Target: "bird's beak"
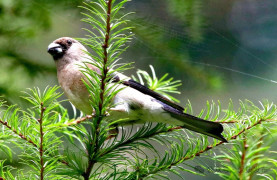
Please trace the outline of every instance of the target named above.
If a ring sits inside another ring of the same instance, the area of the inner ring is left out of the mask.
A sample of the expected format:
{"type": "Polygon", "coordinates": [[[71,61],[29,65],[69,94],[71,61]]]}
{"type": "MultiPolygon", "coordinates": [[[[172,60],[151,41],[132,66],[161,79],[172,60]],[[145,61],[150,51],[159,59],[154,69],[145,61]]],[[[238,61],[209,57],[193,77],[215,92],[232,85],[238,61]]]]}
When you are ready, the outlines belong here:
{"type": "Polygon", "coordinates": [[[56,43],[51,43],[48,47],[48,53],[49,53],[53,56],[55,56],[59,54],[63,53],[63,49],[62,49],[61,45],[60,45],[56,43]]]}

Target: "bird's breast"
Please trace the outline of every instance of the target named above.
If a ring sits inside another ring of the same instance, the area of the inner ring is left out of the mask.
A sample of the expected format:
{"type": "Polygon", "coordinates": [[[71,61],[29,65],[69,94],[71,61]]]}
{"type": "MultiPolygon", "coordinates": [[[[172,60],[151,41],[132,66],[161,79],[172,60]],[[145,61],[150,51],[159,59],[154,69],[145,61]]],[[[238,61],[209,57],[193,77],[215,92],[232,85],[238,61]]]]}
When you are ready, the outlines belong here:
{"type": "Polygon", "coordinates": [[[83,79],[86,77],[79,71],[79,67],[75,65],[69,65],[59,71],[58,72],[58,79],[59,83],[65,94],[72,104],[78,109],[82,111],[87,114],[91,114],[93,111],[90,105],[89,100],[89,93],[83,81],[83,79]]]}

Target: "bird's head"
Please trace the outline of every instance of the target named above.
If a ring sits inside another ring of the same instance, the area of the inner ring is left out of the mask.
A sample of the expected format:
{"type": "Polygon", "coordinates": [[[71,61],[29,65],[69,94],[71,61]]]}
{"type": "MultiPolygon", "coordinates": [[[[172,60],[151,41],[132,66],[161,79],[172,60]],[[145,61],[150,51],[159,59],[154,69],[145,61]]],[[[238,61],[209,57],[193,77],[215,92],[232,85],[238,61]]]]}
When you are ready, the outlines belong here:
{"type": "Polygon", "coordinates": [[[53,41],[53,42],[49,44],[48,49],[48,53],[52,55],[52,56],[55,61],[59,61],[62,60],[67,62],[68,63],[72,62],[73,61],[82,61],[82,57],[85,56],[86,56],[86,49],[81,43],[74,39],[69,37],[63,37],[53,41]]]}

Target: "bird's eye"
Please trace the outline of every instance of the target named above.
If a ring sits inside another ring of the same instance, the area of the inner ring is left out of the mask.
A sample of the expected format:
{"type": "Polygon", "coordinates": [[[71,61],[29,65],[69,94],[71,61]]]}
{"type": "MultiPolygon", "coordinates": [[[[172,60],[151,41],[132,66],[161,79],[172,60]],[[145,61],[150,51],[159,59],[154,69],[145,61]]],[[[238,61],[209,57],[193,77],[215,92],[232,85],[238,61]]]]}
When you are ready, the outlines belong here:
{"type": "Polygon", "coordinates": [[[72,41],[71,40],[67,40],[67,44],[70,45],[72,44],[72,41]]]}

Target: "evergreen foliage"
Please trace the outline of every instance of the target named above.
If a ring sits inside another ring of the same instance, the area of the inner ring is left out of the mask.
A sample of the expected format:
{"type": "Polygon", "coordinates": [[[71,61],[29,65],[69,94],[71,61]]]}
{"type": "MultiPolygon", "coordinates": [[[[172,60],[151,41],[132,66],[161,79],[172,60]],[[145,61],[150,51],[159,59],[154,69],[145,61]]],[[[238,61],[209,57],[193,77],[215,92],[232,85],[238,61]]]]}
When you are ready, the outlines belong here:
{"type": "MultiPolygon", "coordinates": [[[[111,134],[116,123],[125,119],[115,119],[111,122],[104,121],[108,114],[112,99],[119,90],[116,85],[109,83],[115,71],[121,72],[129,68],[131,64],[119,64],[120,56],[127,48],[127,43],[131,40],[132,34],[126,18],[129,13],[120,16],[120,11],[128,0],[98,0],[84,3],[84,21],[91,25],[91,29],[85,29],[88,33],[87,39],[81,39],[92,51],[89,55],[94,61],[88,61],[81,69],[89,81],[84,81],[90,93],[91,107],[96,111],[92,115],[70,118],[66,109],[62,107],[58,99],[61,95],[57,86],[49,87],[42,91],[36,88],[30,89],[22,97],[30,103],[30,107],[26,109],[13,105],[5,105],[4,101],[0,102],[1,111],[0,116],[1,129],[0,134],[0,148],[4,153],[7,160],[0,161],[0,178],[5,179],[137,179],[169,179],[174,176],[183,180],[188,173],[204,176],[206,171],[212,171],[224,179],[251,179],[257,177],[276,179],[276,153],[271,146],[276,136],[276,128],[277,106],[269,102],[262,103],[258,106],[248,101],[240,102],[240,109],[234,111],[232,101],[227,109],[222,109],[220,103],[208,102],[205,109],[200,112],[199,117],[224,124],[224,136],[230,143],[225,143],[178,127],[170,126],[165,124],[147,123],[143,125],[132,125],[120,127],[118,134],[111,134]],[[15,155],[25,168],[17,168],[7,164],[15,155]],[[217,166],[212,168],[203,163],[197,163],[197,158],[212,160],[217,166]],[[86,67],[89,63],[101,69],[100,75],[86,67]]],[[[167,74],[158,79],[151,65],[152,77],[146,72],[141,70],[137,71],[138,80],[152,89],[176,101],[169,93],[178,93],[177,88],[181,81],[175,81],[171,78],[167,79],[167,74]]],[[[192,107],[189,102],[185,108],[186,113],[193,114],[192,107]]]]}

